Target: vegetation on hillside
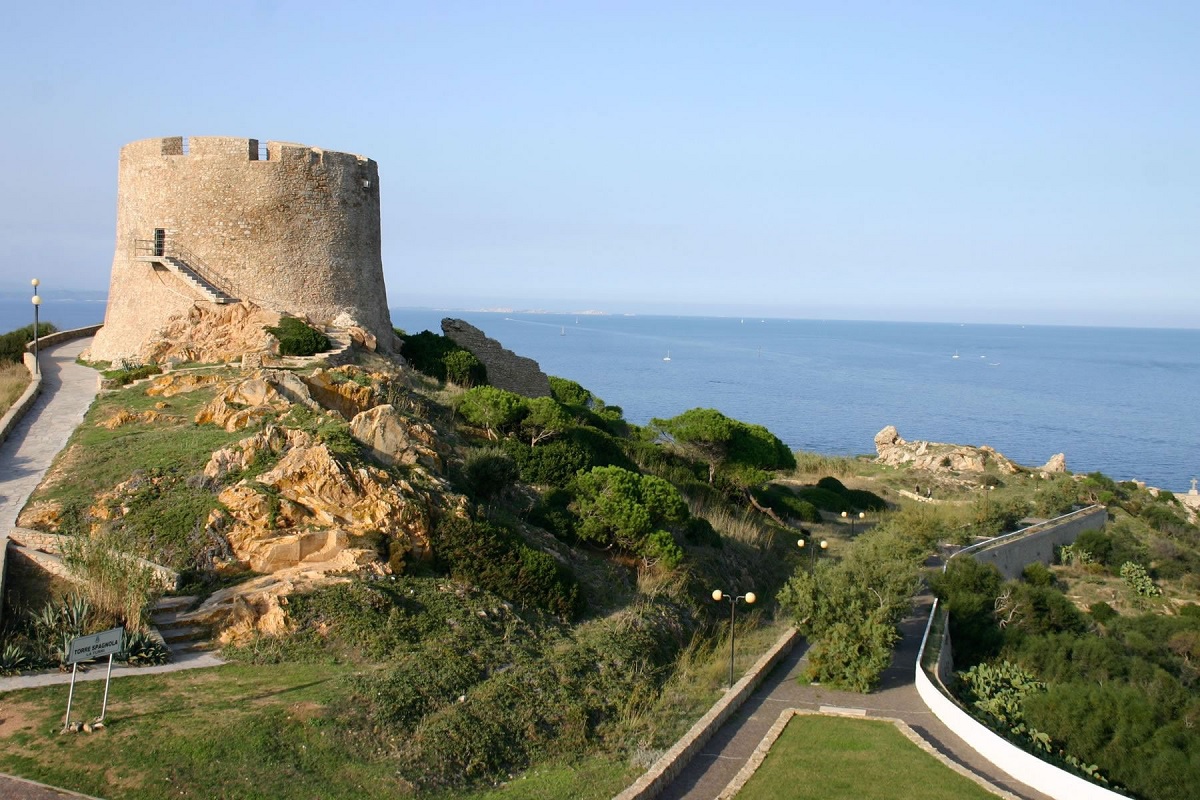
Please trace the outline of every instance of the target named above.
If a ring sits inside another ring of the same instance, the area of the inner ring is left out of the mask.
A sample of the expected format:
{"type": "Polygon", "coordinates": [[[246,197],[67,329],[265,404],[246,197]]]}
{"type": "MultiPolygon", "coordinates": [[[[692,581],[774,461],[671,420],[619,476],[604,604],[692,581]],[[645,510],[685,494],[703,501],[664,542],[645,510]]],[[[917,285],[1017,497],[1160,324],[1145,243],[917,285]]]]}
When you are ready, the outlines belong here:
{"type": "MultiPolygon", "coordinates": [[[[1198,534],[1175,499],[1095,475],[916,473],[863,460],[791,453],[769,430],[702,407],[640,427],[575,381],[551,377],[551,397],[525,398],[489,385],[477,359],[445,338],[427,332],[403,337],[410,370],[373,355],[369,366],[305,372],[322,404],[283,400],[251,409],[227,389],[241,374],[221,367],[196,370],[192,388],[163,400],[137,385],[101,394],[34,498],[48,529],[178,569],[201,594],[255,577],[235,561],[222,524],[232,513],[222,492],[236,488],[260,506],[266,530],[278,530],[297,504],[261,480],[279,466],[283,445],[248,447],[249,436],[272,442],[301,438],[328,453],[338,476],[376,476],[381,484],[432,499],[404,521],[428,534],[423,555],[375,527],[354,536],[377,561],[287,598],[286,624],[225,650],[248,667],[287,674],[326,664],[332,677],[305,718],[322,731],[321,758],[355,758],[400,791],[435,797],[483,791],[523,770],[599,759],[635,771],[672,743],[722,690],[729,633],[727,610],[712,602],[712,591],[755,592],[763,601],[740,619],[737,641],[762,650],[775,616],[795,622],[809,639],[809,680],[865,692],[877,685],[919,582],[922,561],[940,545],[1009,530],[1030,514],[1050,516],[1094,500],[1109,503],[1114,522],[1064,553],[1065,565],[1009,587],[978,572],[950,572],[939,584],[954,610],[956,661],[964,670],[978,663],[1037,689],[1020,696],[1021,726],[1047,736],[1061,752],[1141,792],[1139,781],[1065,733],[1057,686],[1071,682],[1055,653],[1096,660],[1084,641],[1115,641],[1148,664],[1105,667],[1166,704],[1147,712],[1184,742],[1194,698],[1195,631],[1172,611],[1197,594],[1198,534]],[[428,458],[385,464],[351,429],[352,411],[384,405],[428,458]],[[901,502],[901,492],[936,483],[938,503],[901,502]],[[194,421],[215,403],[243,426],[194,421]],[[1173,622],[1125,622],[1143,614],[1173,622]]],[[[30,649],[37,637],[34,608],[21,608],[10,591],[5,642],[30,649]]],[[[153,592],[87,600],[137,621],[153,592]]],[[[138,584],[76,547],[75,567],[106,578],[95,585],[138,584]]],[[[744,665],[756,654],[744,649],[735,654],[744,665]]],[[[1070,709],[1086,694],[1064,694],[1070,709]]],[[[1131,722],[1126,737],[1146,733],[1131,722]]]]}
{"type": "Polygon", "coordinates": [[[1110,522],[1103,530],[1085,532],[1062,551],[1059,567],[1029,566],[1021,581],[1004,581],[995,569],[968,559],[954,559],[933,586],[951,611],[951,637],[962,699],[988,724],[1040,755],[1096,779],[1123,787],[1135,796],[1160,800],[1196,797],[1200,792],[1200,772],[1190,766],[1200,762],[1200,610],[1194,566],[1200,554],[1200,532],[1174,497],[1165,492],[1153,493],[1132,483],[1118,484],[1097,473],[1059,484],[1073,489],[1079,503],[1103,499],[1109,504],[1110,522]]]}

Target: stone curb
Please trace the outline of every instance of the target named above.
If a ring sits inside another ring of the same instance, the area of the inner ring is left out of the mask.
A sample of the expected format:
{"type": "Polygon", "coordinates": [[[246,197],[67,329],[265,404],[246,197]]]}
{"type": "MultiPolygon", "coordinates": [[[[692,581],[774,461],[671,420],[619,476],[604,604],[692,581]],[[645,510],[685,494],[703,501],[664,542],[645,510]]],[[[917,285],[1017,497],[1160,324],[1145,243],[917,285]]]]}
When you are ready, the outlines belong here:
{"type": "MultiPolygon", "coordinates": [[[[743,767],[718,796],[717,800],[731,800],[741,791],[763,762],[776,741],[793,717],[798,715],[813,716],[858,716],[834,712],[790,708],[782,711],[777,720],[761,741],[743,767]]],[[[869,716],[869,720],[891,722],[903,735],[923,750],[938,760],[942,765],[971,780],[987,791],[1006,800],[1020,800],[1017,796],[1003,790],[941,753],[918,734],[903,720],[891,717],[869,716]]]]}
{"type": "MultiPolygon", "coordinates": [[[[64,789],[47,784],[11,775],[0,773],[0,781],[14,783],[36,789],[43,790],[64,798],[79,798],[79,800],[101,800],[100,798],[75,792],[70,790],[64,789]]],[[[0,789],[3,789],[3,783],[0,783],[0,789]]]]}
{"type": "Polygon", "coordinates": [[[739,709],[758,687],[766,676],[791,650],[800,636],[796,628],[789,628],[772,647],[754,665],[700,720],[635,782],[615,797],[614,800],[649,800],[657,796],[671,782],[729,717],[739,709]]]}

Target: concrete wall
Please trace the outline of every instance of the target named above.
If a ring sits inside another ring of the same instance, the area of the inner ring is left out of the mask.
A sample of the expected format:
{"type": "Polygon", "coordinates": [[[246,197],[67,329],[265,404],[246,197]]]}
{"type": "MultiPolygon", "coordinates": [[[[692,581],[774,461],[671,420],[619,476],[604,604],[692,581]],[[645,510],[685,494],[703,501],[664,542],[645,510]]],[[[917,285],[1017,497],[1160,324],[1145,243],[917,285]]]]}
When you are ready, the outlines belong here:
{"type": "Polygon", "coordinates": [[[614,798],[614,800],[650,800],[662,792],[729,717],[738,710],[757,688],[766,676],[791,650],[800,637],[796,629],[790,628],[732,689],[722,698],[674,745],[633,784],[614,798]]]}
{"type": "Polygon", "coordinates": [[[1024,567],[1037,561],[1050,566],[1054,561],[1056,548],[1072,543],[1082,531],[1102,529],[1108,517],[1106,508],[1093,506],[965,549],[956,555],[969,555],[979,562],[994,564],[1008,581],[1020,578],[1024,567]]]}
{"type": "MultiPolygon", "coordinates": [[[[944,683],[951,669],[948,618],[944,620],[947,633],[942,639],[934,676],[930,676],[924,667],[926,646],[931,646],[930,634],[937,619],[944,615],[936,601],[930,615],[915,669],[915,683],[919,696],[934,715],[982,756],[1015,779],[1057,800],[1107,800],[1123,796],[1046,762],[1014,745],[976,720],[952,698],[944,683]]],[[[971,557],[997,565],[1008,578],[1017,577],[1026,565],[1037,561],[1048,564],[1053,562],[1054,548],[1073,542],[1081,531],[1101,528],[1107,519],[1107,509],[1093,506],[1038,525],[961,550],[952,557],[971,557]]]]}
{"type": "Polygon", "coordinates": [[[549,380],[535,360],[518,355],[506,349],[497,341],[488,337],[479,329],[462,320],[447,318],[441,321],[442,332],[450,339],[476,356],[486,366],[488,381],[492,386],[528,397],[542,397],[551,395],[549,380]]]}
{"type": "Polygon", "coordinates": [[[226,137],[170,137],[144,140],[125,145],[120,152],[116,237],[105,326],[90,349],[93,360],[112,360],[129,356],[171,316],[185,311],[202,297],[171,271],[136,257],[135,240],[153,240],[155,228],[167,230],[167,242],[184,245],[205,265],[231,282],[234,295],[265,307],[327,321],[345,312],[378,338],[381,349],[391,350],[393,340],[381,260],[379,179],[377,163],[365,157],[283,142],[267,142],[265,159],[261,159],[258,140],[226,137]]]}

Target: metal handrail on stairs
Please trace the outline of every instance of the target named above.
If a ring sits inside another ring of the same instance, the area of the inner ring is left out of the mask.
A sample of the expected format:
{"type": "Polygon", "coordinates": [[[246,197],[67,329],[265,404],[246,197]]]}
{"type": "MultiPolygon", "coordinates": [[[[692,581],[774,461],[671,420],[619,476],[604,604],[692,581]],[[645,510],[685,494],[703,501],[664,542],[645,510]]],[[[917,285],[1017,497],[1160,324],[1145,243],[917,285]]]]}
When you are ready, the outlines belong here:
{"type": "Polygon", "coordinates": [[[237,298],[232,282],[210,267],[190,249],[180,243],[176,237],[170,236],[161,240],[149,239],[134,239],[134,251],[136,255],[160,258],[172,258],[182,263],[184,267],[193,272],[210,285],[231,299],[237,298]]]}

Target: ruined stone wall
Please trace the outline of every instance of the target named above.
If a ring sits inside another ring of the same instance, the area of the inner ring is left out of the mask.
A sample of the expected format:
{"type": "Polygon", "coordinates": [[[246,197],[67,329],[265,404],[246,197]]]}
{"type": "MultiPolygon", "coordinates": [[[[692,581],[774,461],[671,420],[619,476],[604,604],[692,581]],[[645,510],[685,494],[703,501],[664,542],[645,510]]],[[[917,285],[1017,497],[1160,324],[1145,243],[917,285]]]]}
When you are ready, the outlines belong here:
{"type": "Polygon", "coordinates": [[[383,349],[391,349],[393,339],[382,270],[378,166],[366,157],[270,140],[263,153],[256,139],[218,137],[169,137],[143,140],[126,145],[120,153],[116,238],[105,324],[92,346],[91,357],[100,361],[129,356],[171,316],[204,299],[172,271],[137,258],[136,240],[153,241],[155,229],[166,229],[168,242],[183,246],[208,268],[229,281],[235,296],[267,308],[329,322],[344,312],[377,337],[383,349]]]}
{"type": "Polygon", "coordinates": [[[551,392],[548,378],[535,360],[518,355],[506,349],[497,341],[488,337],[479,329],[462,320],[447,318],[441,321],[442,332],[453,341],[473,354],[486,366],[489,385],[528,397],[550,396],[551,392]]]}

